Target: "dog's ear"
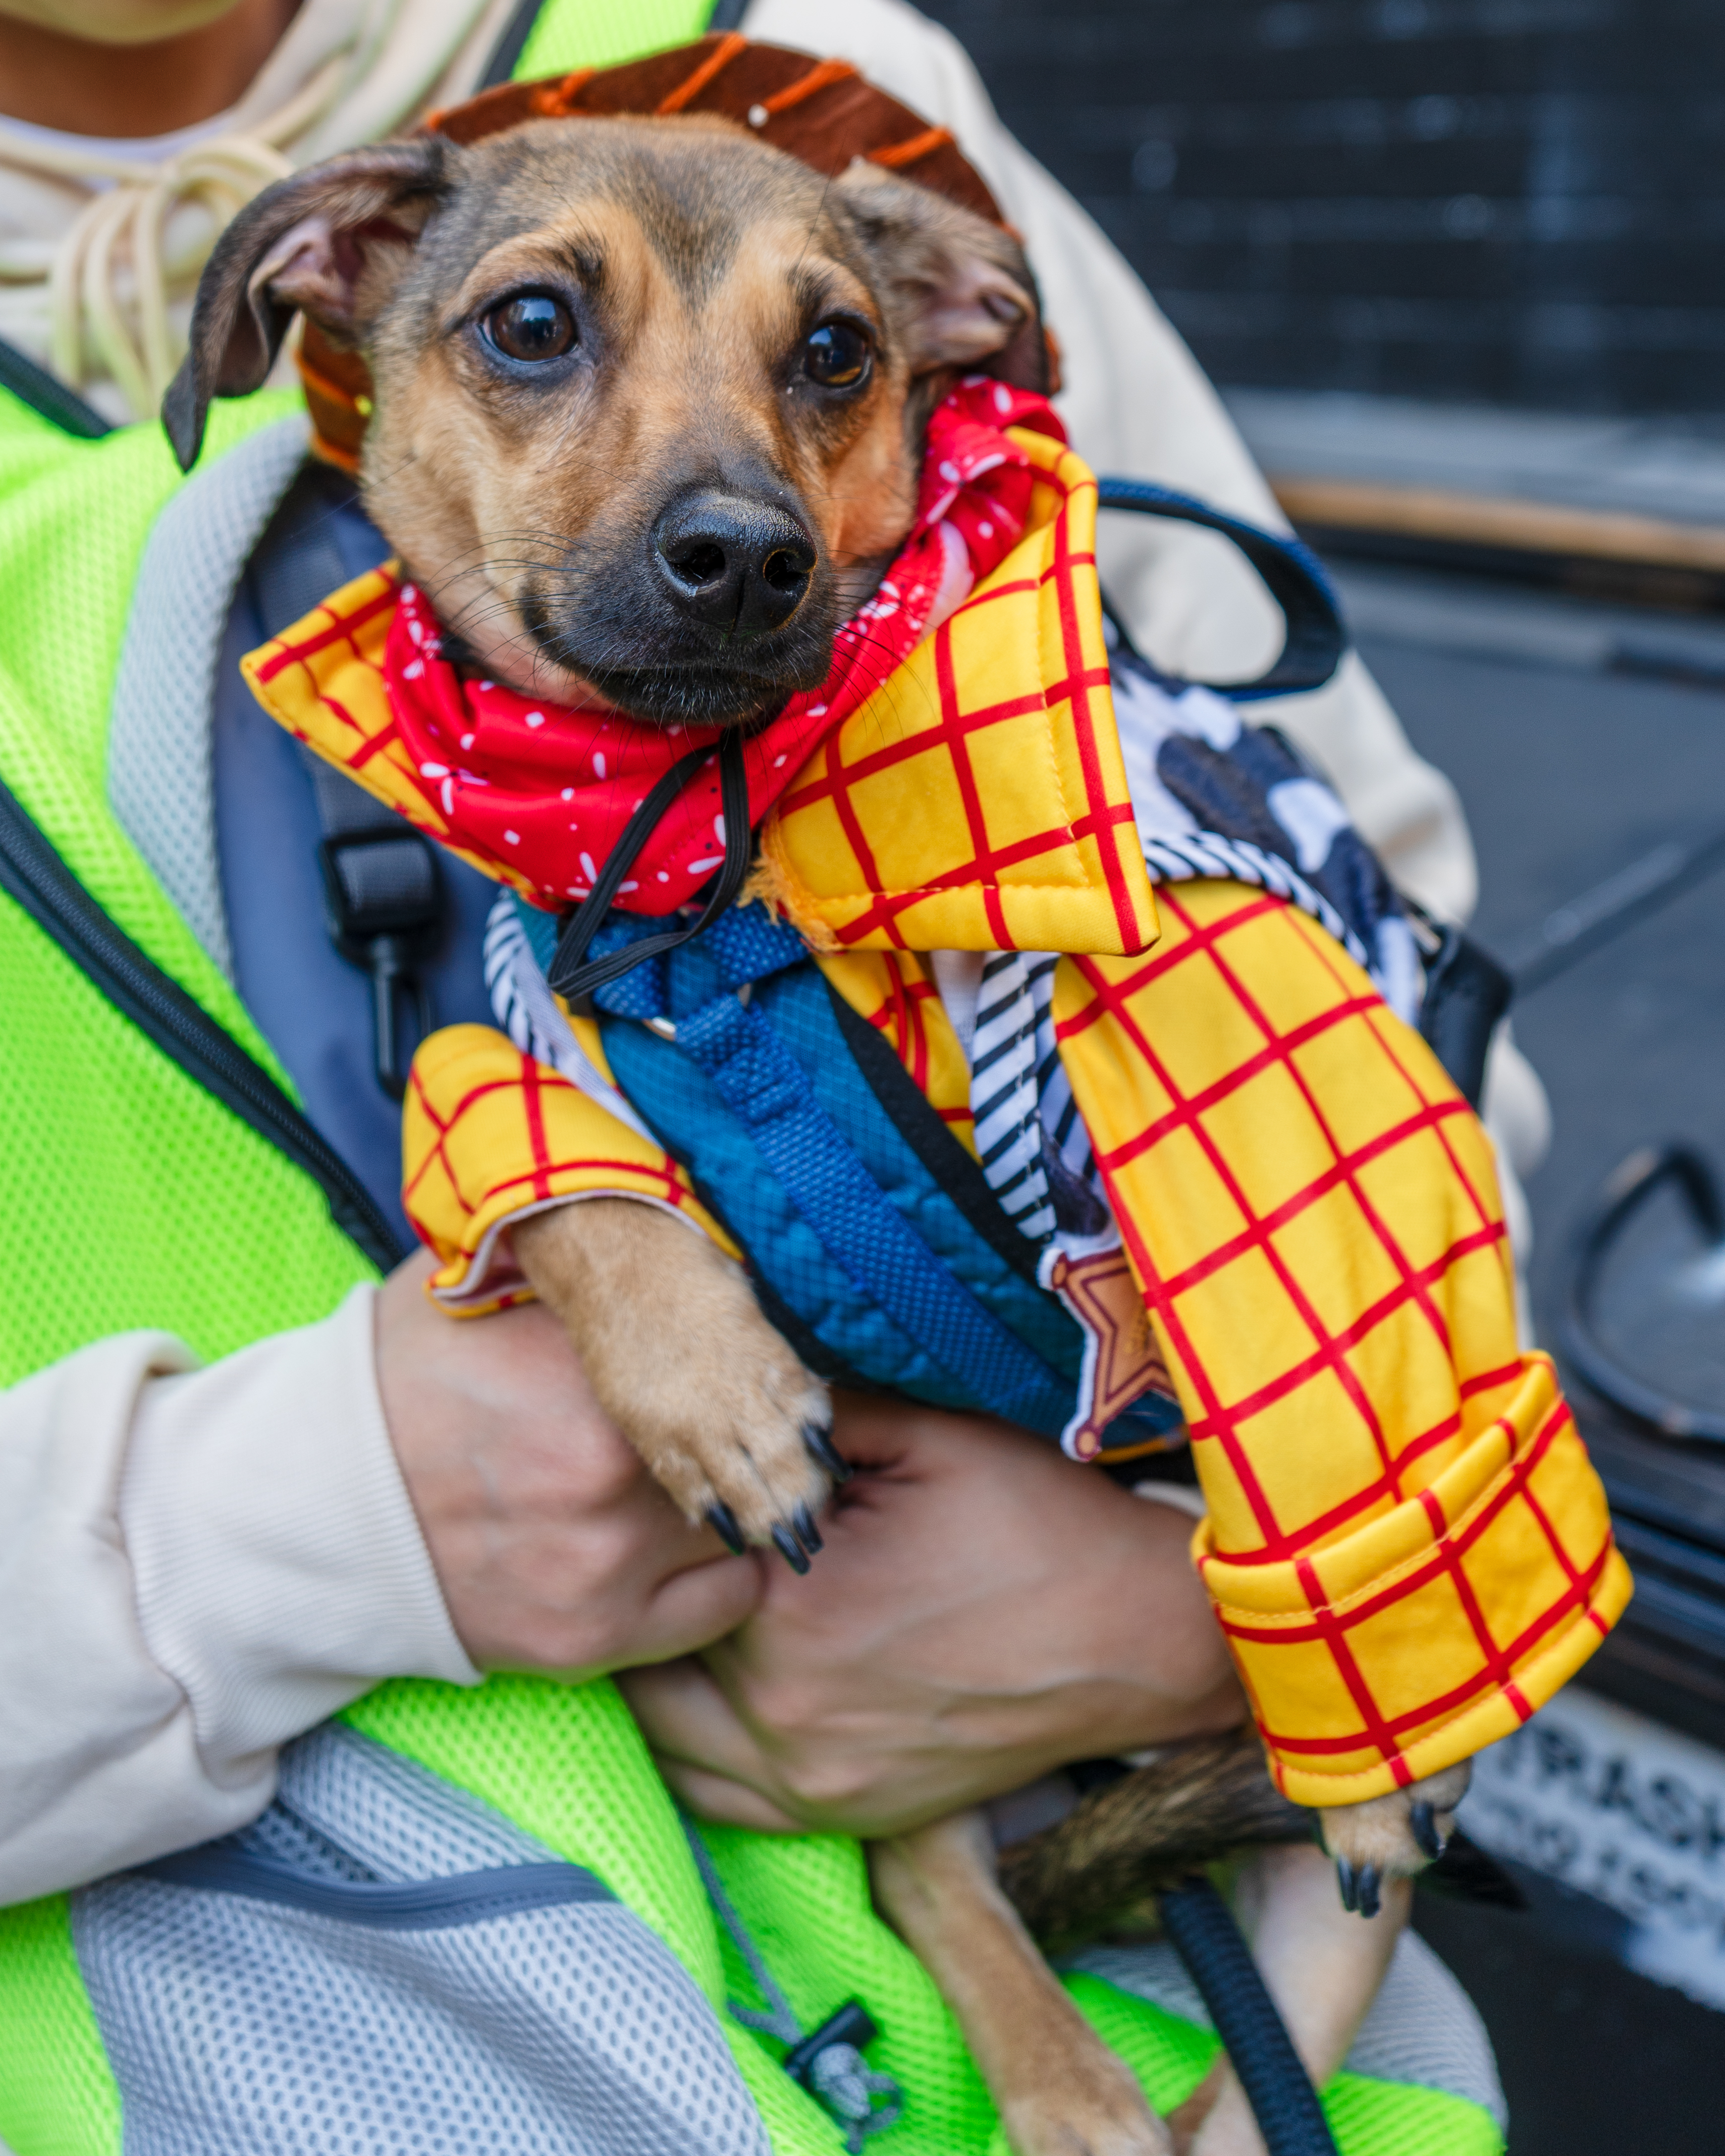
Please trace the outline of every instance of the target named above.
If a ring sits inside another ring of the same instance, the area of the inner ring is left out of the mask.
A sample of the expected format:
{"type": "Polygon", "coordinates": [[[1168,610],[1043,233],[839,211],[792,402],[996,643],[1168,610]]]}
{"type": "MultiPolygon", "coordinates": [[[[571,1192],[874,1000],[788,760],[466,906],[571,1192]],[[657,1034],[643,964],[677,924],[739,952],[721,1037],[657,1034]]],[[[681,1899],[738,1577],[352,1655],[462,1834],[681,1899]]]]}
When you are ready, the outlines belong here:
{"type": "Polygon", "coordinates": [[[1051,394],[1050,362],[1035,281],[1021,246],[1010,233],[932,192],[859,159],[839,177],[835,188],[893,300],[896,327],[907,350],[912,377],[947,367],[986,372],[1017,387],[1051,394]]]}
{"type": "Polygon", "coordinates": [[[249,394],[264,382],[295,312],[302,311],[344,347],[357,342],[393,290],[423,228],[448,185],[452,151],[439,137],[424,136],[345,153],[274,184],[247,206],[222,234],[204,270],[197,293],[187,354],[163,399],[162,420],[182,470],[188,470],[200,451],[211,398],[249,394]]]}

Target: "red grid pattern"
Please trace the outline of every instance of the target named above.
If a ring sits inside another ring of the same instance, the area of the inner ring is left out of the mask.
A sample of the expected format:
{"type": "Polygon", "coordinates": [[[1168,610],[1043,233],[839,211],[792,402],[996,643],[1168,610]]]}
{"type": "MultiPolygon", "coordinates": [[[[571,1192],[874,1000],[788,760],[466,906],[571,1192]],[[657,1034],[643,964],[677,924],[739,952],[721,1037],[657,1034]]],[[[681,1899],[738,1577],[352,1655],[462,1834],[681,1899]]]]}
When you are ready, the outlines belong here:
{"type": "Polygon", "coordinates": [[[1199,1558],[1277,1765],[1409,1780],[1433,1764],[1409,1758],[1471,1709],[1521,1719],[1532,1709],[1523,1671],[1578,1624],[1595,1640],[1618,1584],[1604,1507],[1560,1399],[1516,1343],[1507,1239],[1482,1134],[1425,1045],[1396,1020],[1327,936],[1278,899],[1231,886],[1163,887],[1163,941],[1143,960],[1076,957],[1057,1000],[1057,1030],[1125,1239],[1187,1411],[1210,1513],[1199,1558]],[[1111,1097],[1081,1045],[1100,1028],[1126,1049],[1130,1081],[1111,1097]]]}
{"type": "MultiPolygon", "coordinates": [[[[1042,562],[1035,575],[1014,573],[984,582],[894,675],[889,703],[878,695],[824,743],[779,805],[777,837],[795,856],[798,823],[829,807],[848,853],[840,891],[821,881],[819,904],[845,910],[833,928],[840,947],[913,947],[902,916],[933,892],[975,891],[981,906],[980,927],[996,947],[1015,947],[1008,906],[1014,891],[1049,888],[1079,898],[1090,875],[1106,900],[1107,929],[1089,947],[1142,950],[1154,934],[1154,916],[1132,830],[1133,814],[1118,763],[1106,649],[1095,627],[1094,480],[1078,460],[1040,438],[1014,436],[1036,444],[1042,562]],[[1004,771],[1024,755],[1023,731],[1004,732],[1014,721],[1046,714],[1060,749],[1046,793],[1063,817],[1007,839],[991,836],[991,808],[998,823],[1004,771]],[[943,805],[925,853],[939,860],[908,889],[893,890],[880,863],[880,839],[954,795],[963,828],[949,828],[943,805]],[[991,637],[1021,653],[1014,694],[978,701],[977,668],[963,664],[962,649],[984,622],[991,637]],[[921,692],[932,721],[909,724],[904,712],[921,692]],[[1045,886],[1024,871],[1045,861],[1050,871],[1045,886]],[[880,779],[898,782],[882,796],[880,779]]],[[[1019,572],[1028,549],[1021,544],[1007,566],[1019,572]]],[[[787,899],[794,918],[804,914],[801,901],[787,899]]]]}

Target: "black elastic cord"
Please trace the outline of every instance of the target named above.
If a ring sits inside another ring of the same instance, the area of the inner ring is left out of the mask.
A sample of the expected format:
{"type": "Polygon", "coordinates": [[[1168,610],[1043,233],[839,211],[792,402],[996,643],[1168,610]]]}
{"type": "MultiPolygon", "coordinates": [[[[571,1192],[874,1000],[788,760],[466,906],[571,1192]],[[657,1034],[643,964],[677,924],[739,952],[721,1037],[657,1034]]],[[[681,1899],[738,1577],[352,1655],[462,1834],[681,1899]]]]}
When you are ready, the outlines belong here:
{"type": "Polygon", "coordinates": [[[742,733],[733,729],[722,736],[718,749],[725,839],[723,863],[701,916],[687,926],[643,938],[596,960],[586,961],[586,953],[638,856],[689,778],[714,752],[706,747],[690,751],[668,770],[637,808],[595,881],[589,896],[578,906],[563,932],[547,974],[552,991],[572,1002],[702,933],[737,897],[747,872],[752,852],[752,831],[742,733]]]}

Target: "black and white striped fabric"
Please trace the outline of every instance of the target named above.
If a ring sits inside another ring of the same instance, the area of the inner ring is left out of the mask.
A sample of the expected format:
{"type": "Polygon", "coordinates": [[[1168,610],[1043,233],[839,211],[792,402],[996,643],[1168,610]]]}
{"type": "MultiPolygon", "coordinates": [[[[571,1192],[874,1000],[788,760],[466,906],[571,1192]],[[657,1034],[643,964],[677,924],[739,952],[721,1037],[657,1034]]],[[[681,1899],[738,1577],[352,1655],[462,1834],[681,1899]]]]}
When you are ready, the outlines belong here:
{"type": "MultiPolygon", "coordinates": [[[[1215,692],[1168,682],[1117,640],[1110,654],[1114,703],[1138,830],[1153,883],[1215,878],[1246,882],[1281,896],[1318,921],[1370,975],[1388,1004],[1411,1023],[1417,1019],[1423,983],[1416,947],[1401,902],[1332,790],[1277,733],[1250,726],[1215,692]]],[[[1058,1053],[1051,1010],[1056,955],[999,952],[985,958],[977,1004],[970,1094],[981,1166],[1000,1204],[1029,1238],[1044,1243],[1057,1234],[1096,1235],[1109,1220],[1092,1149],[1058,1053]]]]}

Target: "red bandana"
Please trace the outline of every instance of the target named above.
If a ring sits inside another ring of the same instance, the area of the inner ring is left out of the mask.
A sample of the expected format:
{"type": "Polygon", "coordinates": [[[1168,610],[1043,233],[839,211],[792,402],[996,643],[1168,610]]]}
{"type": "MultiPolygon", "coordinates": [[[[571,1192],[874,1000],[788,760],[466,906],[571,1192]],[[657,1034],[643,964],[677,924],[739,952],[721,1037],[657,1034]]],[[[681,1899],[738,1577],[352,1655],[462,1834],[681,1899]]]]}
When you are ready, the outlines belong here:
{"type": "MultiPolygon", "coordinates": [[[[425,798],[443,814],[454,842],[533,881],[541,906],[554,911],[586,896],[636,806],[665,772],[690,749],[720,741],[717,726],[663,726],[613,711],[536,701],[495,682],[465,680],[441,654],[439,628],[422,593],[406,584],[388,638],[385,671],[393,716],[425,798]]],[[[820,689],[798,695],[745,747],[752,826],[761,820],[816,747],[1018,543],[1028,514],[1033,480],[1026,457],[1003,430],[1017,425],[1066,439],[1047,399],[976,376],[964,380],[935,412],[929,427],[915,525],[875,594],[837,634],[829,675],[820,689]]],[[[664,916],[688,901],[721,865],[725,848],[716,757],[701,765],[644,845],[615,902],[627,911],[664,916]]]]}

